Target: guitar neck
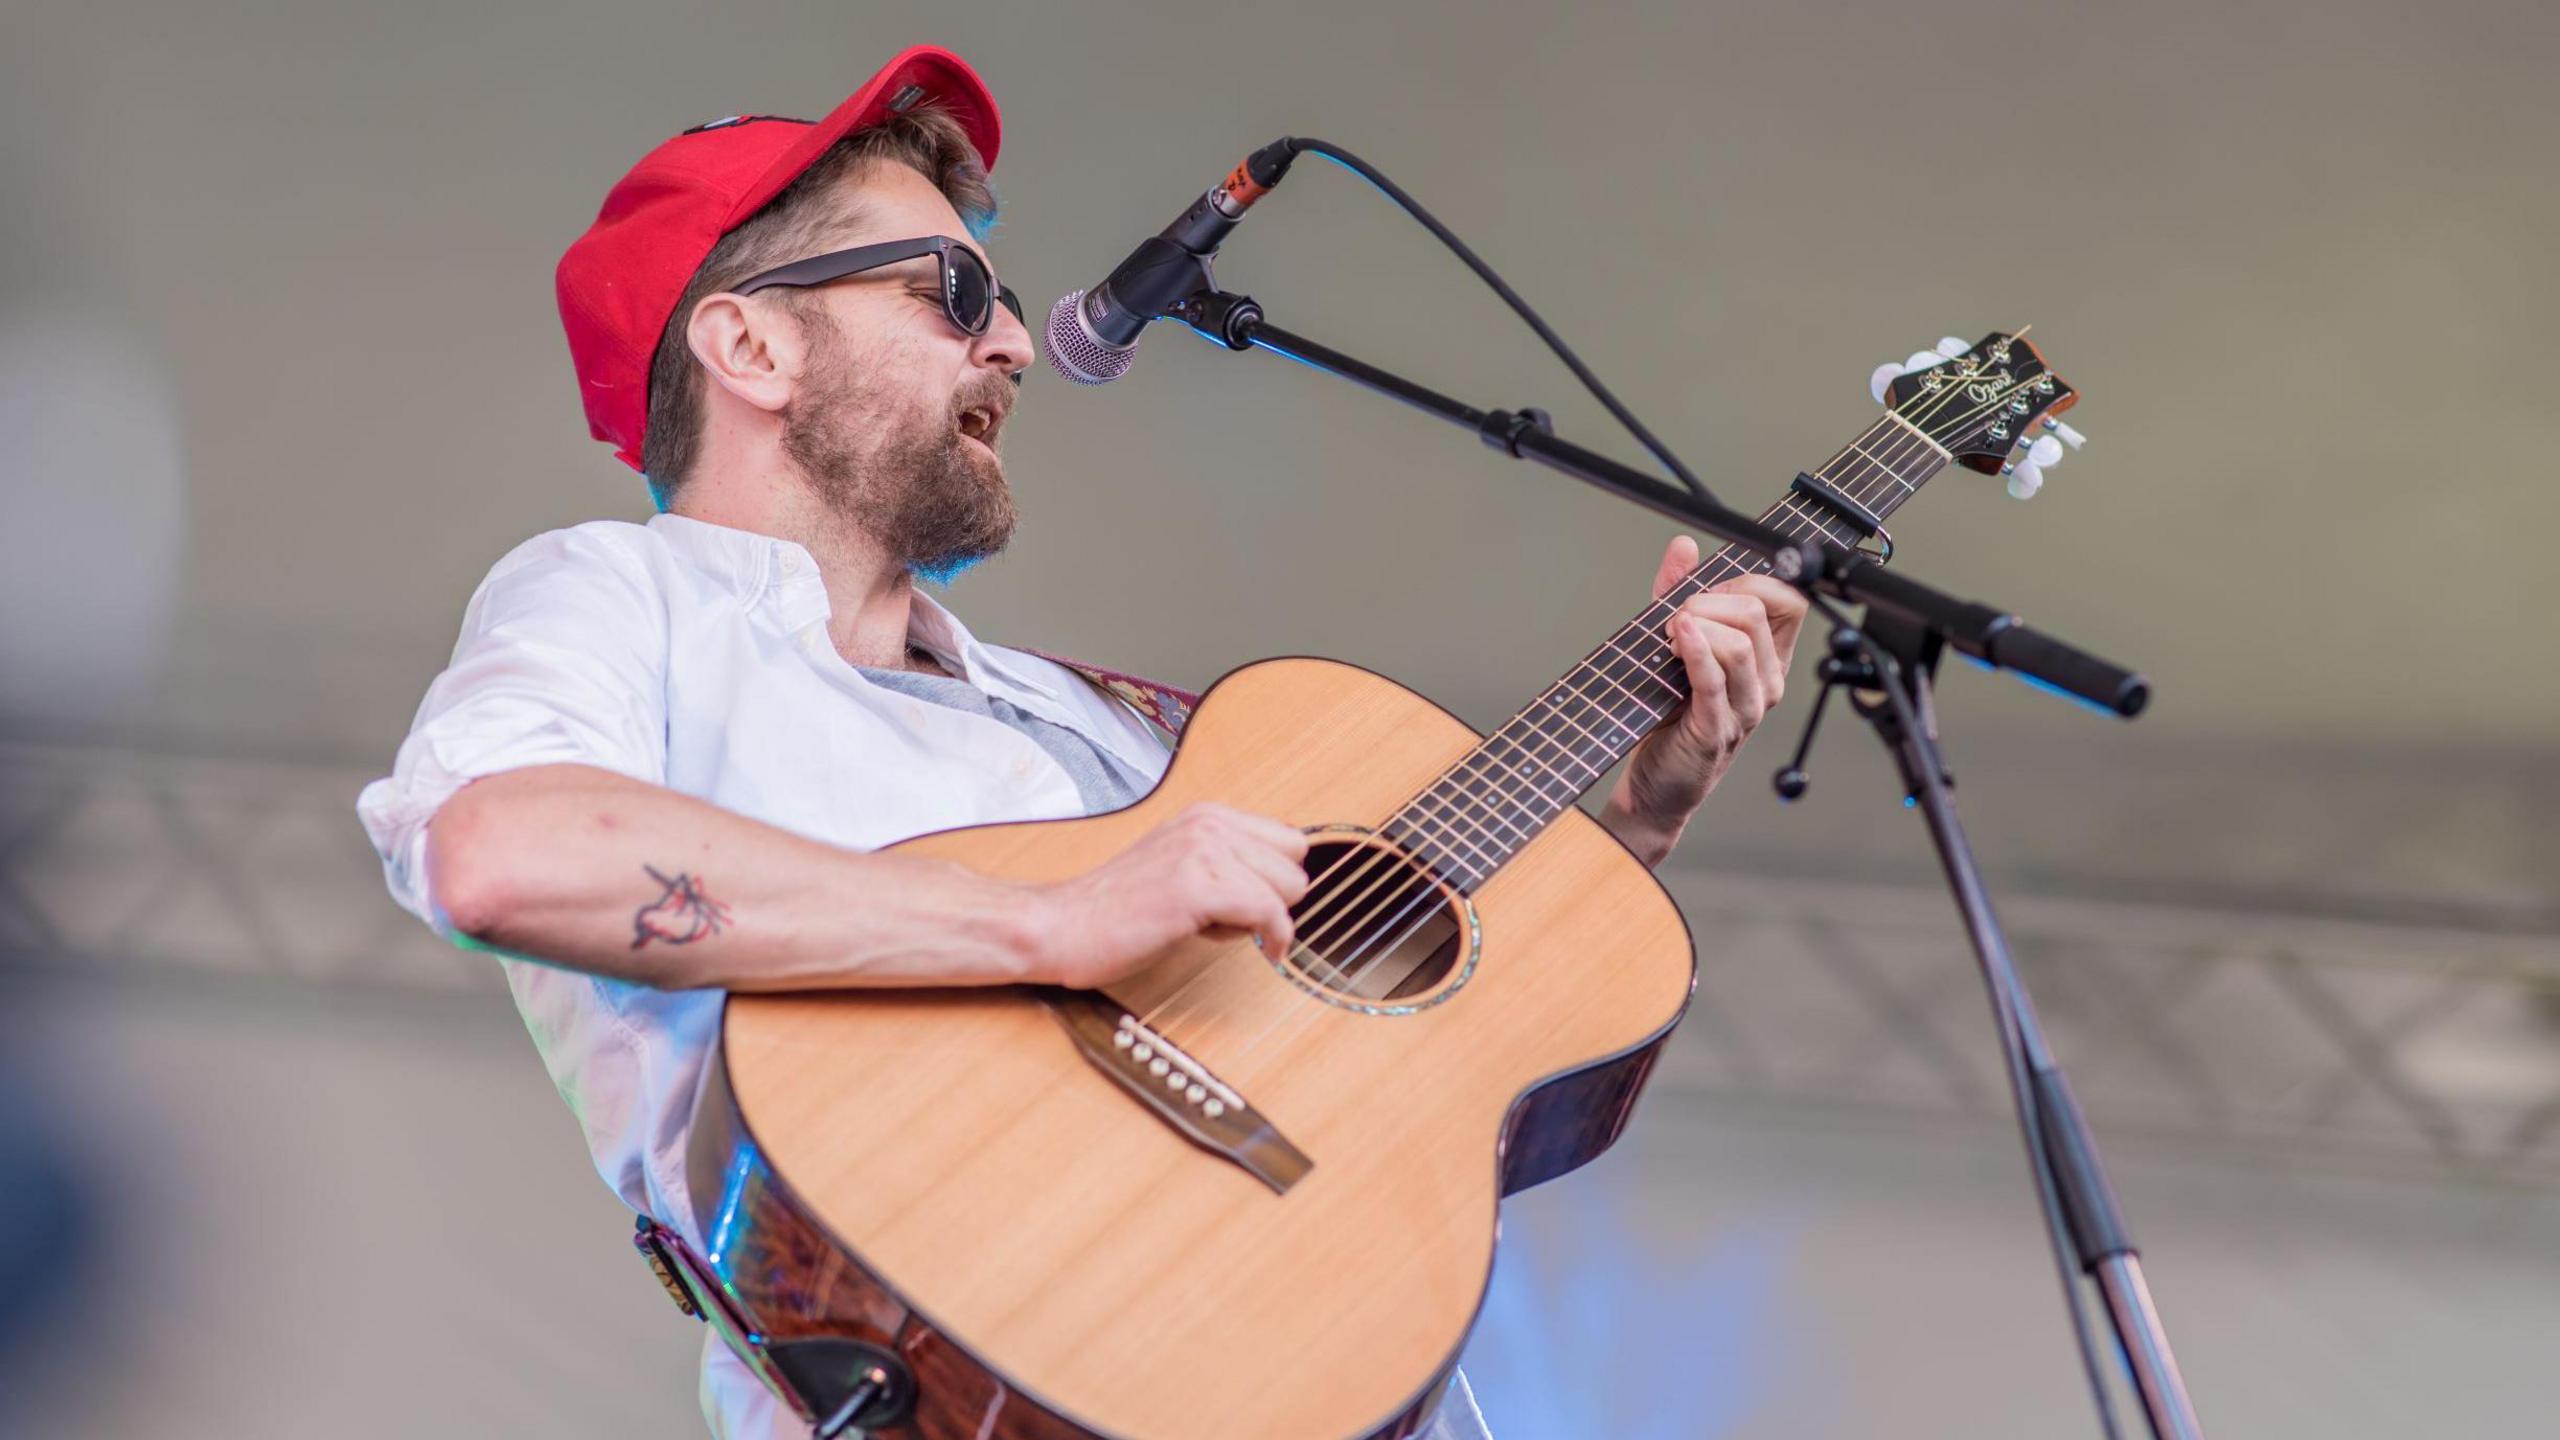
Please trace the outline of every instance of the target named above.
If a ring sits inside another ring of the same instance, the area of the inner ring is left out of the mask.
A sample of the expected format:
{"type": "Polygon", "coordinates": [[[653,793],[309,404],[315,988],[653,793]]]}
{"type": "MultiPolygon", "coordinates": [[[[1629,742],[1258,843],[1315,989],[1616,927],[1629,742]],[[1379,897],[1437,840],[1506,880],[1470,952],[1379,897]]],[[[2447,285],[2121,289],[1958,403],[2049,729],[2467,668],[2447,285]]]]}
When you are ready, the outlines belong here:
{"type": "MultiPolygon", "coordinates": [[[[1430,861],[1460,889],[1473,890],[1578,799],[1689,698],[1686,672],[1666,634],[1667,621],[1688,597],[1730,578],[1768,570],[1767,558],[1729,546],[1715,552],[1556,681],[1387,822],[1386,834],[1430,861]]],[[[1948,452],[1900,416],[1888,412],[1814,475],[1881,518],[1888,517],[1950,461],[1948,452]]],[[[1828,506],[1793,490],[1761,518],[1784,533],[1854,547],[1864,534],[1828,506]]]]}

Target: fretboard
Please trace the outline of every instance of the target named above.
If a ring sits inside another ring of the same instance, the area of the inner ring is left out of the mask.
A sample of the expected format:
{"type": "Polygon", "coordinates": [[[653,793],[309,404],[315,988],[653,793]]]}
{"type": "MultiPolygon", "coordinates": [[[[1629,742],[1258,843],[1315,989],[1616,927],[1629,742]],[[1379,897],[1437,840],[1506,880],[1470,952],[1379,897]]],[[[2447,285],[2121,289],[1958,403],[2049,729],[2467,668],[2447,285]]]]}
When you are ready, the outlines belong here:
{"type": "MultiPolygon", "coordinates": [[[[1384,828],[1390,837],[1424,857],[1459,889],[1472,891],[1626,756],[1690,695],[1686,672],[1666,633],[1667,622],[1686,599],[1727,579],[1768,569],[1766,557],[1727,546],[1713,554],[1488,737],[1479,747],[1391,817],[1384,828]]],[[[1888,517],[1949,461],[1949,454],[1901,417],[1888,413],[1814,475],[1880,517],[1888,517]]],[[[1860,530],[1820,501],[1793,490],[1761,519],[1784,533],[1854,547],[1865,538],[1860,530]]]]}

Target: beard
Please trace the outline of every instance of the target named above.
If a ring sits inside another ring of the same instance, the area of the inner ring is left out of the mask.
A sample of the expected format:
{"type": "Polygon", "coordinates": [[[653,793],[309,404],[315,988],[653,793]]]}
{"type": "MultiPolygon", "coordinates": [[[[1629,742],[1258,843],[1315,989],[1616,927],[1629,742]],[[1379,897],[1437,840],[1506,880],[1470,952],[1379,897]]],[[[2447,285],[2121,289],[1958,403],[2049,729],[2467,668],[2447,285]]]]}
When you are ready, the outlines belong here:
{"type": "Polygon", "coordinates": [[[895,409],[889,386],[863,373],[832,326],[818,322],[811,373],[824,378],[794,403],[785,417],[781,445],[836,520],[871,537],[893,561],[939,582],[1004,549],[1015,528],[1017,513],[997,455],[958,430],[959,415],[970,406],[1004,406],[1013,398],[1011,381],[995,373],[976,371],[941,411],[895,409]]]}

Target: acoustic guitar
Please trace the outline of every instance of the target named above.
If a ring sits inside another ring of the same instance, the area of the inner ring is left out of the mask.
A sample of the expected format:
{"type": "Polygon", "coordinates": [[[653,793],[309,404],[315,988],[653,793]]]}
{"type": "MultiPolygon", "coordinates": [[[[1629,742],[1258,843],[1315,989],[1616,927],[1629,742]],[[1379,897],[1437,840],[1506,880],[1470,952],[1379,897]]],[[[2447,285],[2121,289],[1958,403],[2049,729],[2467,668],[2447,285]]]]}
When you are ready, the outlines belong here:
{"type": "MultiPolygon", "coordinates": [[[[706,1251],[687,1265],[713,1322],[814,1421],[921,1440],[1335,1440],[1412,1435],[1427,1425],[1487,1288],[1502,1196],[1580,1167],[1615,1141],[1695,984],[1692,936],[1655,876],[1574,803],[1688,695],[1662,625],[1687,595],[1765,563],[1727,550],[1712,556],[1488,736],[1384,676],[1324,658],[1269,659],[1229,672],[1204,694],[1157,788],[1129,808],[1088,818],[940,831],[896,846],[1024,883],[1058,882],[1100,864],[1192,802],[1213,800],[1301,825],[1313,839],[1291,953],[1266,956],[1250,941],[1191,940],[1105,992],[1030,987],[733,995],[695,1125],[690,1170],[706,1251]]],[[[1891,379],[1885,414],[1766,513],[1780,529],[1859,546],[1951,460],[1993,474],[2077,398],[2025,340],[1995,333],[1960,354],[1891,379]]]]}

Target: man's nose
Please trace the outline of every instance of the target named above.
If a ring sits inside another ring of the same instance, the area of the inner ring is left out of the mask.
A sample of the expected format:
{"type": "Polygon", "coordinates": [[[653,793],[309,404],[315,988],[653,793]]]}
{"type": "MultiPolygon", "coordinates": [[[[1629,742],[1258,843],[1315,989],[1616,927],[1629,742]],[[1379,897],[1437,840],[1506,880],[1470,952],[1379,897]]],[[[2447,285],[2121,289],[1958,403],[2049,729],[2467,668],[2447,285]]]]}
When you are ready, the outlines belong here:
{"type": "Polygon", "coordinates": [[[994,307],[994,313],[987,331],[973,342],[972,361],[977,365],[1009,373],[1026,370],[1036,359],[1032,339],[1026,325],[1007,307],[1000,304],[994,307]]]}

